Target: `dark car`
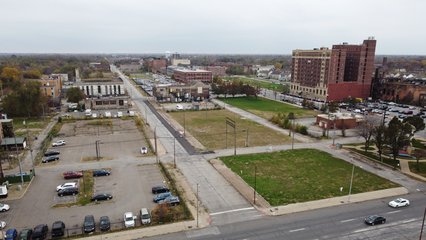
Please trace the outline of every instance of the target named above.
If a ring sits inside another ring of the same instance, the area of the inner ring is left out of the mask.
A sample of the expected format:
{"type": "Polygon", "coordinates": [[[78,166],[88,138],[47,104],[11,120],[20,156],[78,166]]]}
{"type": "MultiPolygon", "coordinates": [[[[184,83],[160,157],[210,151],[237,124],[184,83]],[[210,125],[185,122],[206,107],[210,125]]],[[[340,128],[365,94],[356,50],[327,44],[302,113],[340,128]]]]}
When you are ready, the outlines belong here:
{"type": "Polygon", "coordinates": [[[102,231],[106,231],[110,230],[110,220],[108,216],[103,216],[101,217],[100,218],[100,223],[99,221],[100,226],[100,230],[102,231]]]}
{"type": "Polygon", "coordinates": [[[51,233],[52,237],[59,237],[64,236],[65,232],[65,224],[61,221],[57,221],[52,224],[52,228],[51,233]]]}
{"type": "Polygon", "coordinates": [[[57,151],[48,151],[46,152],[45,152],[44,156],[46,157],[51,156],[58,155],[61,153],[57,151]]]}
{"type": "Polygon", "coordinates": [[[63,189],[62,189],[58,191],[58,196],[64,196],[71,195],[75,195],[79,193],[79,189],[75,187],[71,187],[63,189]]]}
{"type": "Polygon", "coordinates": [[[13,240],[17,239],[17,230],[13,228],[11,229],[9,229],[6,231],[5,238],[3,239],[8,240],[13,240]]]}
{"type": "Polygon", "coordinates": [[[110,194],[106,193],[102,193],[98,194],[95,194],[91,199],[91,201],[98,201],[109,200],[113,198],[114,197],[110,194]]]}
{"type": "Polygon", "coordinates": [[[163,192],[165,193],[161,193],[155,196],[153,199],[154,202],[157,203],[167,198],[168,197],[172,196],[173,195],[169,192],[163,192]]]}
{"type": "Polygon", "coordinates": [[[83,225],[83,229],[85,233],[90,233],[95,231],[95,223],[94,216],[92,215],[89,215],[85,216],[83,225]]]}
{"type": "Polygon", "coordinates": [[[83,177],[83,173],[80,171],[67,171],[69,172],[64,172],[63,175],[64,179],[70,179],[79,178],[83,177]]]}
{"type": "Polygon", "coordinates": [[[107,176],[111,174],[111,172],[107,170],[103,169],[99,169],[101,170],[93,170],[93,175],[94,177],[99,176],[107,176]]]}
{"type": "Polygon", "coordinates": [[[32,238],[34,240],[42,240],[46,239],[48,230],[48,226],[45,224],[42,224],[38,225],[34,228],[32,238]]]}
{"type": "Polygon", "coordinates": [[[46,157],[46,158],[42,160],[42,163],[45,163],[53,161],[59,160],[59,157],[57,156],[48,156],[50,157],[46,157]]]}
{"type": "Polygon", "coordinates": [[[172,206],[179,205],[180,203],[180,201],[179,197],[175,196],[171,196],[166,198],[165,199],[158,202],[160,204],[168,204],[172,206]]]}
{"type": "Polygon", "coordinates": [[[378,215],[372,215],[365,218],[365,223],[369,225],[384,224],[386,222],[386,218],[383,217],[378,215]]]}
{"type": "Polygon", "coordinates": [[[153,194],[157,194],[162,193],[169,192],[169,190],[166,186],[162,185],[160,185],[152,187],[152,192],[153,194]]]}
{"type": "Polygon", "coordinates": [[[32,239],[32,235],[33,231],[32,229],[23,229],[19,234],[18,239],[21,240],[28,240],[32,239]]]}

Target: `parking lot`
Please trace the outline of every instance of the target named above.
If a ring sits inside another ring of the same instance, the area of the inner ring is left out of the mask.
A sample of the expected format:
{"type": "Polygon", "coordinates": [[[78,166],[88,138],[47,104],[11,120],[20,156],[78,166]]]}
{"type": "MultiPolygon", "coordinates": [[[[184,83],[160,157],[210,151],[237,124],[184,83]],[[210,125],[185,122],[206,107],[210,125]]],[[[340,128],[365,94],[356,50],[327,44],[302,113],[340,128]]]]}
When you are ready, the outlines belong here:
{"type": "Polygon", "coordinates": [[[94,215],[97,222],[101,216],[109,216],[112,223],[122,223],[124,212],[131,211],[135,214],[143,207],[153,209],[155,205],[152,200],[151,186],[163,183],[163,177],[153,157],[143,157],[140,152],[140,146],[147,146],[143,136],[137,129],[133,120],[112,119],[112,125],[94,125],[87,121],[78,121],[74,123],[65,123],[55,141],[59,139],[66,141],[66,145],[50,149],[60,151],[60,160],[48,163],[41,163],[35,170],[36,176],[22,199],[11,201],[4,201],[12,207],[8,212],[0,213],[0,219],[7,222],[8,227],[15,227],[18,231],[27,228],[32,228],[39,224],[47,224],[50,228],[53,222],[59,220],[63,221],[67,228],[80,228],[85,215],[94,215]],[[109,193],[113,195],[112,200],[89,204],[85,206],[55,207],[55,205],[72,202],[76,200],[75,196],[57,197],[56,186],[66,182],[79,181],[74,179],[68,180],[63,179],[62,173],[66,171],[75,171],[97,169],[101,168],[111,169],[111,176],[94,177],[94,193],[109,193]],[[100,150],[101,160],[97,162],[95,144],[96,140],[100,140],[100,150]]]}

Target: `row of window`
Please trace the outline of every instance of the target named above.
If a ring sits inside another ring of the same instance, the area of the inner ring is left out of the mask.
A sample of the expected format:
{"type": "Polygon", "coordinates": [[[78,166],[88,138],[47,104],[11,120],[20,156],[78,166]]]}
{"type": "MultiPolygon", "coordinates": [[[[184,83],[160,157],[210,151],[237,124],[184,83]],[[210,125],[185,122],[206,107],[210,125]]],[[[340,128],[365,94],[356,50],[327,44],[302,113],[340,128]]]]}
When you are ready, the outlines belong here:
{"type": "Polygon", "coordinates": [[[319,95],[327,95],[327,91],[322,89],[318,89],[302,87],[297,85],[292,85],[291,84],[290,89],[294,91],[299,91],[306,92],[319,95]]]}
{"type": "MultiPolygon", "coordinates": [[[[119,85],[105,85],[104,88],[104,95],[111,95],[109,94],[120,95],[121,93],[121,86],[119,85]]],[[[102,94],[102,86],[98,85],[97,87],[97,91],[95,94],[94,90],[94,86],[93,85],[91,86],[82,86],[81,89],[87,93],[85,94],[89,96],[97,94],[102,94]]]]}

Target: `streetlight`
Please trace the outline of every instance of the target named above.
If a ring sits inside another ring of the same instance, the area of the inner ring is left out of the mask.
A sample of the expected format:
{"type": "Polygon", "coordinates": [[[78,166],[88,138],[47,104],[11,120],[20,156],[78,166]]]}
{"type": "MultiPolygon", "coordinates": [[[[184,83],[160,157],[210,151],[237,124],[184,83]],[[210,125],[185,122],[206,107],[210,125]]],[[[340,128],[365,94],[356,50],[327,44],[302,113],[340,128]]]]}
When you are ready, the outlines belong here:
{"type": "Polygon", "coordinates": [[[197,229],[199,226],[199,193],[198,189],[199,185],[198,182],[196,188],[197,192],[196,196],[197,200],[196,209],[197,213],[196,215],[197,221],[196,219],[197,223],[197,229]]]}
{"type": "Polygon", "coordinates": [[[19,158],[19,155],[17,143],[15,131],[13,125],[13,120],[12,122],[12,126],[14,138],[16,154],[16,157],[18,161],[20,177],[21,177],[21,182],[22,186],[24,184],[24,180],[23,178],[21,162],[19,158]]]}
{"type": "Polygon", "coordinates": [[[351,179],[350,181],[350,185],[348,197],[348,202],[350,202],[350,200],[352,188],[354,173],[355,166],[356,165],[352,164],[353,165],[352,170],[351,179]]]}
{"type": "Polygon", "coordinates": [[[254,171],[254,191],[253,196],[254,194],[253,199],[253,203],[255,206],[256,202],[256,195],[257,181],[256,182],[257,174],[257,167],[255,164],[254,168],[255,166],[254,171]]]}
{"type": "Polygon", "coordinates": [[[32,171],[34,177],[35,175],[34,159],[33,157],[33,150],[30,143],[31,143],[29,136],[28,126],[27,125],[25,119],[23,122],[24,126],[25,124],[26,130],[26,134],[28,142],[28,144],[30,152],[32,167],[32,171]]]}

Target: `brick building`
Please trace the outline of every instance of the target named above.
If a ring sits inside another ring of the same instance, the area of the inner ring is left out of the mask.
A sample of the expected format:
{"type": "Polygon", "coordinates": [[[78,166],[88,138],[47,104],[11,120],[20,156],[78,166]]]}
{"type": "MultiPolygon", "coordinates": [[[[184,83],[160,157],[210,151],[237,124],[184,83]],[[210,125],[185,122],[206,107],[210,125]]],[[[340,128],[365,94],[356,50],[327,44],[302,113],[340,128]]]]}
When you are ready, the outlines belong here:
{"type": "Polygon", "coordinates": [[[212,72],[212,76],[225,76],[226,74],[226,67],[222,66],[206,66],[201,68],[204,69],[204,70],[212,72]]]}
{"type": "Polygon", "coordinates": [[[176,69],[173,74],[174,78],[177,82],[187,83],[195,81],[200,81],[204,83],[210,84],[212,81],[212,73],[213,72],[204,70],[196,69],[198,70],[180,69],[176,69]]]}
{"type": "Polygon", "coordinates": [[[167,67],[167,60],[165,59],[147,59],[149,60],[145,60],[145,62],[147,65],[148,69],[152,72],[157,73],[161,71],[162,69],[167,67]]]}
{"type": "Polygon", "coordinates": [[[347,97],[360,98],[366,99],[370,96],[371,85],[374,68],[374,62],[376,42],[371,36],[368,40],[364,40],[361,45],[354,45],[345,43],[337,45],[333,45],[332,49],[324,48],[309,50],[294,50],[292,58],[292,78],[290,88],[290,94],[297,95],[306,98],[324,101],[340,101],[347,97]]]}
{"type": "Polygon", "coordinates": [[[193,101],[201,101],[205,99],[209,99],[210,87],[202,82],[192,82],[194,83],[183,85],[179,85],[161,84],[154,86],[153,91],[153,95],[158,101],[163,102],[170,102],[193,101]]]}
{"type": "Polygon", "coordinates": [[[426,82],[422,79],[414,79],[392,78],[386,78],[381,80],[376,86],[375,92],[377,93],[376,95],[382,100],[408,104],[422,106],[426,106],[426,82]]]}

